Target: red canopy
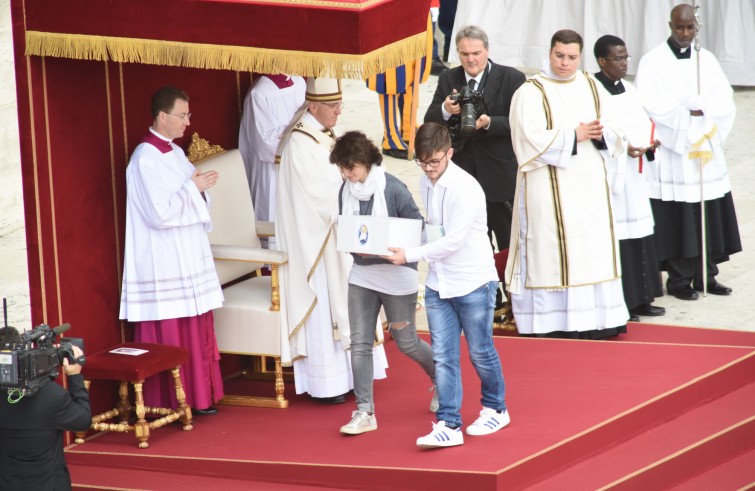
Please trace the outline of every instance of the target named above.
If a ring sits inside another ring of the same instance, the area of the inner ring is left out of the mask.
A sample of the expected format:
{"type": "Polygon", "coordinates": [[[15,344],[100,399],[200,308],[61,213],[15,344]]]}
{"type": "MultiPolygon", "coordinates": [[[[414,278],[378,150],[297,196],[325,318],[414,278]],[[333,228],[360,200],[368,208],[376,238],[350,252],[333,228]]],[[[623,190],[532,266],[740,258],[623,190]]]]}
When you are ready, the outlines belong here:
{"type": "MultiPolygon", "coordinates": [[[[427,54],[428,0],[11,0],[11,8],[32,314],[33,323],[72,323],[76,337],[86,337],[88,350],[95,351],[133,339],[130,327],[118,319],[124,244],[126,182],[124,173],[131,153],[152,120],[148,101],[158,86],[177,85],[191,94],[191,131],[224,148],[236,148],[242,103],[252,80],[248,72],[282,73],[359,79],[427,54]]],[[[106,391],[94,395],[93,409],[110,407],[106,391]]]]}
{"type": "Polygon", "coordinates": [[[427,22],[430,0],[113,0],[36,0],[25,3],[26,55],[218,69],[263,73],[282,73],[343,78],[364,78],[425,55],[427,22]]]}

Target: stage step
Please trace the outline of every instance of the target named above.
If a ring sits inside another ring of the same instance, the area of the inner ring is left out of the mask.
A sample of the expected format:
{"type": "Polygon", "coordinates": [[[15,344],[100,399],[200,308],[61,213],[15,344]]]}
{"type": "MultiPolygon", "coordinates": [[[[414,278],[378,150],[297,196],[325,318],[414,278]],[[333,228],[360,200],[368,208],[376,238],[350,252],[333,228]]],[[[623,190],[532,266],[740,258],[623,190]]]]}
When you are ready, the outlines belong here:
{"type": "MultiPolygon", "coordinates": [[[[736,479],[755,480],[755,466],[742,468],[738,460],[739,455],[755,453],[755,381],[708,403],[687,411],[675,418],[593,456],[587,456],[581,462],[527,487],[528,491],[537,491],[571,489],[600,489],[623,490],[665,489],[683,482],[700,473],[718,475],[718,468],[729,466],[738,473],[736,479]]],[[[710,489],[737,489],[715,487],[710,489]]]]}
{"type": "Polygon", "coordinates": [[[708,470],[668,489],[675,491],[709,491],[715,489],[742,490],[755,487],[755,449],[753,449],[741,454],[718,466],[708,470]]]}
{"type": "Polygon", "coordinates": [[[102,490],[157,491],[173,491],[178,489],[182,491],[205,491],[209,490],[240,491],[258,490],[273,491],[328,491],[336,488],[263,482],[252,480],[229,479],[189,474],[178,474],[145,470],[75,465],[68,465],[74,491],[82,491],[94,488],[102,490]]]}

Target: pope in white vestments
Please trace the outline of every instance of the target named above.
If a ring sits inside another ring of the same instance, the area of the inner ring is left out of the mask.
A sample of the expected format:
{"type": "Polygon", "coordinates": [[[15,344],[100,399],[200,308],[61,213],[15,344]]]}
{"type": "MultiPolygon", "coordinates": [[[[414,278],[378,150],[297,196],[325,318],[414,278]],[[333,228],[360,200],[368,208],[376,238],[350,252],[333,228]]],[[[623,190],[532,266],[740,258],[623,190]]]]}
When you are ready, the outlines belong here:
{"type": "Polygon", "coordinates": [[[577,70],[581,59],[582,39],[575,31],[563,30],[553,36],[549,60],[545,62],[541,72],[518,89],[513,98],[510,116],[513,144],[519,166],[510,249],[505,276],[508,290],[512,295],[512,308],[520,334],[598,338],[624,333],[628,314],[622,294],[618,245],[614,227],[610,194],[602,152],[612,155],[625,151],[620,135],[600,124],[602,102],[594,80],[589,74],[577,70]]]}
{"type": "Polygon", "coordinates": [[[276,199],[277,175],[275,157],[282,133],[304,101],[305,83],[303,77],[279,75],[262,75],[254,82],[245,99],[239,132],[239,149],[246,168],[256,219],[262,221],[276,221],[275,203],[276,199]]]}
{"type": "MultiPolygon", "coordinates": [[[[181,377],[188,404],[199,413],[214,413],[212,405],[223,397],[223,387],[211,310],[222,306],[223,298],[207,234],[211,227],[209,208],[211,201],[208,191],[219,178],[216,171],[201,173],[188,161],[183,150],[171,141],[183,135],[191,116],[186,93],[174,87],[164,87],[156,92],[152,101],[153,125],[133,153],[126,171],[127,187],[125,250],[120,317],[134,323],[134,341],[174,345],[188,349],[190,360],[181,367],[181,377]]],[[[167,374],[161,374],[147,380],[143,388],[146,405],[160,407],[176,407],[175,393],[167,374]]]]}
{"type": "MultiPolygon", "coordinates": [[[[343,395],[354,387],[349,355],[350,335],[347,298],[348,278],[352,260],[350,255],[336,250],[334,221],[338,215],[338,195],[343,179],[337,167],[330,163],[329,156],[336,134],[334,130],[343,103],[340,82],[336,80],[309,78],[307,82],[306,100],[284,134],[279,148],[280,162],[278,183],[276,233],[279,249],[288,253],[289,262],[280,268],[282,337],[282,363],[290,366],[293,362],[296,393],[307,393],[324,402],[339,403],[344,401],[343,395]]],[[[387,364],[383,346],[377,345],[372,356],[375,364],[374,378],[384,378],[387,364]]]]}

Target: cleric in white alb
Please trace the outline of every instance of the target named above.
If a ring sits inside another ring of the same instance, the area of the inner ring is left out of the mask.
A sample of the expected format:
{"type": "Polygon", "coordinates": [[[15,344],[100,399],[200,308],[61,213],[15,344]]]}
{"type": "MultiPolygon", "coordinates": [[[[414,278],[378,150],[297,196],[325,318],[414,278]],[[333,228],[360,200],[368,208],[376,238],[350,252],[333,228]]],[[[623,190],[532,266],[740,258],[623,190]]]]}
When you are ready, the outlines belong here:
{"type": "Polygon", "coordinates": [[[723,146],[733,125],[736,111],[733,99],[733,91],[715,57],[705,49],[698,51],[692,46],[697,26],[693,7],[681,3],[672,10],[669,25],[672,34],[669,39],[649,52],[641,59],[635,82],[647,111],[655,123],[657,137],[663,142],[657,154],[657,164],[648,168],[651,203],[656,224],[655,245],[662,268],[668,272],[667,291],[681,300],[696,300],[703,286],[700,238],[700,214],[701,188],[705,203],[707,256],[706,261],[708,293],[727,296],[732,290],[716,281],[717,265],[742,249],[723,146]],[[698,87],[698,56],[700,82],[698,87]]]}
{"type": "MultiPolygon", "coordinates": [[[[152,100],[153,125],[133,153],[127,168],[127,193],[125,253],[120,318],[135,323],[134,341],[167,344],[183,347],[190,352],[190,360],[181,368],[181,376],[188,403],[194,410],[214,412],[211,406],[223,397],[223,388],[211,309],[222,307],[223,297],[206,232],[211,228],[209,211],[210,199],[207,191],[219,179],[216,171],[198,172],[187,159],[183,151],[171,140],[181,137],[190,121],[188,98],[185,92],[174,87],[164,87],[156,92],[152,100]]],[[[176,407],[175,393],[169,390],[171,386],[166,373],[147,380],[144,389],[145,403],[150,406],[176,407]]]]}

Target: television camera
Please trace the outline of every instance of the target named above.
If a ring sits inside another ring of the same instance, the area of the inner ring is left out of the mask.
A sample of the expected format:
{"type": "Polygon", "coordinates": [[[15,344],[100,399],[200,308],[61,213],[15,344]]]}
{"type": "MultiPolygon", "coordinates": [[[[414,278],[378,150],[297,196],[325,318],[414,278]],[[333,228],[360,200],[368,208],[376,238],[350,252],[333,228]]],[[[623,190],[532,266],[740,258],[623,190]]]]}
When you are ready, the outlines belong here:
{"type": "Polygon", "coordinates": [[[74,356],[73,345],[77,346],[83,350],[83,338],[61,338],[59,345],[55,342],[58,335],[70,329],[70,324],[64,324],[54,328],[44,324],[19,334],[21,338],[21,343],[6,343],[0,346],[0,389],[5,390],[19,398],[33,395],[47,382],[57,377],[60,372],[60,366],[66,358],[70,364],[84,365],[86,360],[83,355],[78,357],[74,356]]]}

